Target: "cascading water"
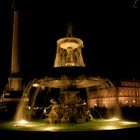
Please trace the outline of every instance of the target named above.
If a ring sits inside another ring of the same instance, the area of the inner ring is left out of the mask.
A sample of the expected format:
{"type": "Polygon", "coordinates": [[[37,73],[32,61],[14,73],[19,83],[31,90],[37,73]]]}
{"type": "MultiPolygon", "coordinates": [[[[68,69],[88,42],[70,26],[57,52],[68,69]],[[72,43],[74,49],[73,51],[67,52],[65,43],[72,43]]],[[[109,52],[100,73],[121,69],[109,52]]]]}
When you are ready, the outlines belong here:
{"type": "Polygon", "coordinates": [[[108,79],[102,78],[98,76],[87,76],[83,74],[78,74],[73,76],[72,71],[73,73],[78,66],[79,70],[85,66],[82,55],[83,41],[78,38],[72,37],[72,32],[73,31],[69,30],[68,36],[57,41],[57,49],[56,56],[54,64],[54,68],[59,70],[60,68],[62,69],[69,70],[70,75],[67,73],[58,74],[60,75],[60,77],[50,76],[49,75],[43,78],[33,80],[27,87],[23,93],[23,97],[19,106],[18,107],[16,117],[16,122],[22,119],[31,120],[33,119],[33,116],[37,116],[38,119],[45,119],[51,122],[86,122],[92,120],[94,117],[93,109],[97,111],[100,118],[104,118],[98,110],[94,108],[93,102],[96,102],[90,96],[94,93],[90,90],[93,88],[98,92],[104,90],[111,90],[113,96],[112,103],[111,107],[113,111],[108,111],[109,109],[105,111],[107,118],[114,116],[120,118],[121,114],[117,101],[117,97],[114,85],[108,79]],[[28,100],[28,103],[24,102],[28,100]],[[41,101],[38,99],[41,98],[41,101]],[[73,71],[70,70],[73,69],[73,71]],[[40,111],[40,113],[37,112],[40,111]]]}
{"type": "Polygon", "coordinates": [[[129,122],[123,121],[118,101],[117,94],[116,90],[113,84],[110,80],[106,78],[102,78],[98,76],[92,76],[92,74],[87,72],[83,59],[82,55],[83,41],[78,38],[72,37],[72,32],[73,31],[69,30],[68,36],[57,41],[57,48],[55,60],[54,64],[54,68],[49,72],[47,76],[31,80],[24,90],[23,95],[17,109],[14,120],[15,123],[13,125],[15,129],[22,130],[26,128],[30,131],[34,130],[37,131],[77,131],[116,129],[124,128],[128,127],[133,127],[138,124],[135,122],[129,122]],[[76,125],[70,125],[70,123],[78,124],[76,125]]]}

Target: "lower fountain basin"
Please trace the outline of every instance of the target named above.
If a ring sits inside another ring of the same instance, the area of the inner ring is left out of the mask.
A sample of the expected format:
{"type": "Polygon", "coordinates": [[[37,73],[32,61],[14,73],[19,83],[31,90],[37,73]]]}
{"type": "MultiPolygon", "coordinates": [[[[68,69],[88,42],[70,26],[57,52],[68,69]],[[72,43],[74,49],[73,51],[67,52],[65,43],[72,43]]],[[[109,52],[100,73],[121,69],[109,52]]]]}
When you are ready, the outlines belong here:
{"type": "Polygon", "coordinates": [[[28,131],[46,131],[53,132],[67,132],[74,131],[72,132],[83,131],[89,131],[106,130],[113,130],[129,128],[139,127],[140,125],[140,123],[139,122],[129,121],[109,119],[103,120],[104,119],[100,120],[100,119],[95,121],[84,123],[49,123],[45,120],[37,121],[30,121],[30,122],[22,120],[22,121],[17,122],[13,122],[1,123],[1,128],[8,130],[28,131]]]}
{"type": "Polygon", "coordinates": [[[0,135],[6,139],[12,137],[16,140],[16,139],[20,140],[37,139],[49,139],[47,140],[59,139],[63,140],[64,139],[77,139],[84,140],[89,139],[87,140],[94,139],[101,139],[116,140],[129,139],[133,139],[139,135],[140,126],[140,122],[129,121],[119,120],[98,120],[91,122],[83,123],[77,124],[79,123],[62,123],[52,124],[45,121],[47,120],[42,120],[40,121],[36,121],[28,122],[24,121],[20,122],[13,122],[1,123],[0,126],[0,135]]]}

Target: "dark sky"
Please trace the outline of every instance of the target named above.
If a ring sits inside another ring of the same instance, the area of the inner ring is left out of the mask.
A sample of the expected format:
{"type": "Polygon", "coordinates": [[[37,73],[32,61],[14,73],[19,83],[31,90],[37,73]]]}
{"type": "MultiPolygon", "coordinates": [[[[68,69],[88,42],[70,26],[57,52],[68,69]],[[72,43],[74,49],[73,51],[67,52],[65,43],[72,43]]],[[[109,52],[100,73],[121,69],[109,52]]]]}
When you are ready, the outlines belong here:
{"type": "MultiPolygon", "coordinates": [[[[139,49],[140,45],[140,30],[139,9],[139,5],[133,6],[135,0],[98,0],[94,1],[90,0],[86,0],[86,2],[79,2],[75,0],[67,1],[63,2],[59,1],[31,0],[22,0],[21,16],[20,25],[20,31],[21,63],[21,72],[31,74],[33,73],[46,71],[48,67],[53,67],[55,57],[56,49],[56,41],[60,38],[65,37],[67,30],[67,25],[69,21],[73,27],[73,36],[77,37],[82,39],[84,43],[83,54],[83,58],[85,63],[87,67],[91,67],[96,70],[102,71],[115,77],[120,76],[134,77],[132,76],[140,77],[140,70],[139,66],[140,62],[140,53],[139,49]]],[[[0,80],[10,74],[11,52],[12,30],[12,20],[13,12],[11,6],[12,0],[0,0],[0,76],[0,80]]]]}

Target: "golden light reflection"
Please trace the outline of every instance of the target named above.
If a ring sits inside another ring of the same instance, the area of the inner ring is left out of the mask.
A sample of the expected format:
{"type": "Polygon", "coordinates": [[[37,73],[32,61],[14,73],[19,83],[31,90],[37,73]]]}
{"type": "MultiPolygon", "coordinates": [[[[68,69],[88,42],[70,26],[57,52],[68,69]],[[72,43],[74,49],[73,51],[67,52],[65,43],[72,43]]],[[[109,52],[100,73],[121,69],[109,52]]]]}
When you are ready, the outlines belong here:
{"type": "Polygon", "coordinates": [[[114,118],[107,119],[107,121],[118,121],[120,119],[116,117],[112,117],[114,118]]]}
{"type": "Polygon", "coordinates": [[[136,122],[124,121],[122,121],[122,124],[128,125],[135,124],[139,124],[136,122]]]}
{"type": "Polygon", "coordinates": [[[17,122],[20,124],[27,124],[28,121],[24,120],[21,120],[17,122]]]}
{"type": "Polygon", "coordinates": [[[53,126],[51,127],[47,127],[42,129],[42,130],[47,131],[57,131],[61,129],[59,127],[55,127],[53,126]]]}
{"type": "Polygon", "coordinates": [[[34,82],[33,87],[38,87],[40,85],[36,83],[35,84],[34,82]]]}
{"type": "Polygon", "coordinates": [[[114,125],[109,125],[107,126],[106,126],[102,129],[106,130],[109,130],[118,129],[118,126],[114,125]]]}
{"type": "Polygon", "coordinates": [[[52,132],[67,131],[78,131],[93,130],[111,130],[120,129],[131,128],[140,126],[139,122],[128,121],[122,120],[118,120],[118,118],[111,118],[113,119],[105,120],[98,120],[94,122],[83,124],[70,125],[68,124],[51,124],[44,122],[36,123],[38,122],[29,122],[25,120],[22,120],[15,123],[13,124],[12,122],[13,129],[33,131],[48,131],[52,132]]]}

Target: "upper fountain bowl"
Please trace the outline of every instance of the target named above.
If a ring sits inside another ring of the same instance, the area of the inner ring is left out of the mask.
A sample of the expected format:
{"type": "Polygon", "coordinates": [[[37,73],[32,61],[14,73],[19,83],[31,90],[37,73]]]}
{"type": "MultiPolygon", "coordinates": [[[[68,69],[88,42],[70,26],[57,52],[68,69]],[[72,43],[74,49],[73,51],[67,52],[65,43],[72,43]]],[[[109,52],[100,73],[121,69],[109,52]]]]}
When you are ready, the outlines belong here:
{"type": "Polygon", "coordinates": [[[81,39],[73,37],[66,37],[59,39],[57,42],[57,46],[59,46],[61,48],[68,50],[70,48],[75,49],[81,47],[83,47],[83,41],[81,39]]]}

